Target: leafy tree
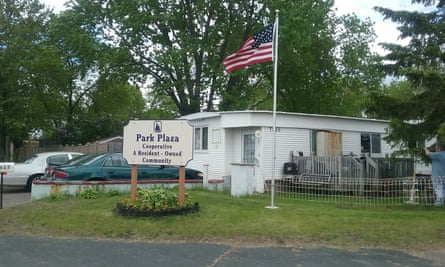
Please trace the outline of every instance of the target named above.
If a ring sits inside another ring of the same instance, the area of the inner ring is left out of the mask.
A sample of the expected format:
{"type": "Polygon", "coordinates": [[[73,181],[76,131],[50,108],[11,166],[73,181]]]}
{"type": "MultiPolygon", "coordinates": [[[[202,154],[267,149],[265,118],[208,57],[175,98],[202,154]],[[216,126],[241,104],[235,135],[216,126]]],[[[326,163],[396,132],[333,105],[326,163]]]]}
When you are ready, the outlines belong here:
{"type": "MultiPolygon", "coordinates": [[[[224,74],[221,63],[224,57],[239,47],[240,40],[244,39],[254,30],[252,25],[257,25],[257,29],[261,29],[260,18],[266,17],[266,6],[260,1],[216,1],[200,0],[196,1],[182,0],[178,1],[164,0],[156,1],[152,0],[144,1],[105,0],[99,1],[76,0],[71,2],[71,9],[84,18],[84,22],[99,31],[104,43],[112,47],[120,47],[128,52],[132,57],[131,65],[135,67],[132,78],[141,83],[149,84],[150,97],[163,102],[156,104],[169,106],[173,104],[180,115],[201,111],[201,107],[207,110],[214,110],[216,97],[222,94],[221,90],[227,82],[227,78],[224,74]]],[[[228,90],[235,87],[237,83],[229,82],[228,90]]]]}
{"type": "Polygon", "coordinates": [[[44,130],[46,140],[56,144],[72,144],[83,143],[114,135],[121,135],[123,126],[127,124],[130,118],[140,117],[144,110],[145,104],[141,92],[134,87],[129,85],[127,73],[122,66],[116,65],[125,57],[118,48],[111,48],[101,45],[96,39],[96,30],[83,26],[79,14],[72,11],[67,11],[53,17],[50,23],[48,42],[54,46],[54,56],[57,70],[51,69],[56,72],[48,78],[46,82],[48,90],[40,93],[40,100],[45,104],[45,108],[48,113],[47,124],[44,130]],[[48,101],[51,97],[55,101],[48,101]]]}
{"type": "Polygon", "coordinates": [[[380,69],[381,63],[381,57],[370,51],[369,44],[374,42],[376,37],[372,27],[372,23],[367,19],[364,21],[359,20],[356,15],[346,15],[337,19],[337,29],[335,39],[338,46],[334,49],[338,51],[335,59],[336,63],[336,68],[340,76],[331,86],[338,91],[337,98],[333,98],[338,102],[332,104],[337,106],[335,113],[345,115],[361,117],[365,108],[367,98],[373,92],[381,89],[384,76],[384,72],[380,69]]]}
{"type": "Polygon", "coordinates": [[[43,43],[45,35],[45,26],[49,18],[49,11],[36,1],[24,0],[0,0],[0,28],[2,33],[0,35],[0,111],[0,157],[6,160],[11,160],[9,148],[9,143],[20,144],[23,139],[27,139],[31,130],[36,128],[39,123],[39,118],[44,116],[43,110],[35,98],[35,85],[34,80],[39,74],[39,67],[46,54],[46,49],[43,43]]]}
{"type": "Polygon", "coordinates": [[[179,116],[203,110],[212,111],[217,106],[221,110],[271,108],[272,82],[272,63],[259,64],[229,75],[224,72],[221,62],[227,56],[236,51],[247,38],[267,25],[273,23],[275,9],[281,9],[279,67],[280,106],[281,110],[350,115],[358,115],[363,106],[354,103],[365,93],[363,89],[378,84],[380,77],[372,67],[374,61],[367,47],[373,36],[368,22],[361,22],[355,17],[336,18],[332,10],[332,1],[312,0],[297,1],[259,0],[248,1],[168,0],[127,1],[121,0],[103,0],[97,1],[73,0],[69,7],[84,20],[80,23],[85,27],[96,31],[97,40],[108,47],[118,47],[130,54],[132,69],[127,69],[131,79],[148,87],[150,102],[154,108],[175,107],[179,116]],[[343,34],[336,34],[339,25],[344,28],[343,34]]]}
{"type": "Polygon", "coordinates": [[[123,127],[128,124],[128,119],[140,118],[144,111],[145,103],[140,90],[127,84],[115,84],[109,81],[100,81],[97,89],[91,95],[91,104],[85,118],[81,123],[84,135],[87,136],[86,140],[95,140],[111,136],[122,135],[123,127]]]}
{"type": "MultiPolygon", "coordinates": [[[[445,38],[444,1],[437,1],[417,0],[413,2],[423,3],[427,6],[437,3],[434,9],[430,6],[429,11],[423,12],[394,11],[389,9],[379,7],[375,8],[387,18],[400,24],[398,28],[401,33],[400,37],[409,40],[409,44],[405,46],[386,43],[381,45],[390,52],[386,56],[385,70],[388,74],[405,79],[404,85],[397,94],[397,88],[377,92],[369,104],[369,113],[381,118],[389,119],[391,123],[388,139],[395,145],[401,147],[401,152],[421,152],[416,148],[416,144],[421,144],[427,139],[434,137],[439,133],[440,127],[445,121],[445,105],[443,104],[445,83],[444,65],[445,55],[443,50],[445,38]]],[[[439,135],[439,139],[444,138],[439,135]]]]}
{"type": "MultiPolygon", "coordinates": [[[[360,22],[353,17],[336,18],[332,13],[330,1],[316,0],[291,1],[271,0],[254,0],[250,1],[166,0],[125,1],[121,0],[70,0],[69,10],[57,15],[52,14],[36,1],[24,0],[0,0],[2,9],[0,23],[5,32],[0,38],[0,91],[1,97],[0,136],[8,137],[18,144],[32,133],[43,133],[43,139],[56,144],[82,143],[117,133],[129,118],[169,118],[202,110],[265,109],[271,109],[272,81],[272,63],[259,64],[231,74],[225,73],[221,63],[224,58],[238,49],[247,38],[273,22],[275,9],[281,10],[280,41],[279,101],[282,110],[350,115],[360,112],[361,104],[351,104],[373,85],[379,75],[368,78],[373,69],[365,66],[374,64],[365,45],[370,39],[369,24],[360,22]],[[148,93],[150,110],[145,110],[141,94],[137,87],[148,93]]],[[[1,139],[0,151],[6,147],[9,140],[1,139]]]]}
{"type": "Polygon", "coordinates": [[[0,0],[0,26],[2,30],[0,37],[0,134],[0,157],[6,160],[12,160],[9,149],[11,142],[17,149],[23,140],[38,138],[45,142],[60,144],[72,144],[83,143],[100,138],[120,134],[122,128],[131,118],[144,116],[145,104],[141,92],[133,86],[129,85],[129,78],[127,68],[131,69],[131,66],[119,63],[128,63],[128,52],[116,47],[109,47],[97,42],[96,29],[85,27],[76,13],[68,11],[56,16],[37,1],[23,0],[0,0]]]}
{"type": "Polygon", "coordinates": [[[354,15],[336,17],[332,9],[332,3],[328,1],[297,1],[285,7],[280,21],[279,70],[278,85],[280,97],[278,103],[280,110],[325,114],[360,116],[364,107],[360,99],[364,99],[369,90],[374,90],[380,86],[382,76],[378,71],[376,67],[379,61],[378,57],[369,50],[369,43],[374,41],[375,35],[371,28],[372,24],[368,21],[361,21],[354,15]]]}

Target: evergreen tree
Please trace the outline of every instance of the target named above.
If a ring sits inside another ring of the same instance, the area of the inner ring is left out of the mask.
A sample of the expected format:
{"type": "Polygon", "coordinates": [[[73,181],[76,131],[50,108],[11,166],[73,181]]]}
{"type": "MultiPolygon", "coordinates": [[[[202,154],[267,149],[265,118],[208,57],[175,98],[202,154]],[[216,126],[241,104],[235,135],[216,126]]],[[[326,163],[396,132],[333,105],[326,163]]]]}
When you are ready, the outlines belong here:
{"type": "Polygon", "coordinates": [[[401,148],[401,152],[414,152],[421,153],[415,145],[422,146],[424,141],[437,135],[441,126],[445,121],[445,75],[444,71],[445,65],[445,55],[444,44],[445,38],[444,1],[418,0],[413,2],[422,3],[429,8],[427,12],[412,11],[396,11],[380,7],[375,8],[387,18],[401,25],[397,28],[401,31],[400,38],[410,40],[407,46],[385,43],[381,45],[390,52],[385,57],[387,63],[384,67],[387,74],[404,80],[408,85],[403,86],[403,94],[397,93],[394,87],[389,90],[384,90],[374,94],[367,113],[374,116],[391,120],[388,140],[401,148]]]}

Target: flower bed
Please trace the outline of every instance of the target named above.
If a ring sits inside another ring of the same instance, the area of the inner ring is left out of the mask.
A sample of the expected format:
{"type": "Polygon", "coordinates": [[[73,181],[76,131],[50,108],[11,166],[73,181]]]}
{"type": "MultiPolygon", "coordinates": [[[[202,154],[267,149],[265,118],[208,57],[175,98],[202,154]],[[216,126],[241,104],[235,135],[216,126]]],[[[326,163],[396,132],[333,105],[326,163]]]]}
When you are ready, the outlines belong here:
{"type": "Polygon", "coordinates": [[[178,196],[176,192],[162,188],[156,188],[154,189],[138,189],[136,198],[133,202],[130,198],[126,198],[117,203],[114,212],[123,216],[140,217],[155,217],[175,215],[184,215],[199,211],[199,205],[197,202],[193,202],[190,196],[186,193],[184,197],[184,202],[180,205],[178,196]]]}

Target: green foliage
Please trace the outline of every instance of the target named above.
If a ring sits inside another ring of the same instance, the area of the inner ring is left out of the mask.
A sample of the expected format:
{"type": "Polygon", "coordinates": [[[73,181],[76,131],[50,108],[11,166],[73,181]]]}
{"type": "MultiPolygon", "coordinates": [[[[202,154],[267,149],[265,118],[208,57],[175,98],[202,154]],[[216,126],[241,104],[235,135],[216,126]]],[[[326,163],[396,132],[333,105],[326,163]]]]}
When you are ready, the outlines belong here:
{"type": "Polygon", "coordinates": [[[153,189],[138,189],[136,198],[133,202],[130,198],[124,198],[118,203],[120,207],[130,210],[146,211],[153,212],[158,212],[162,211],[173,210],[186,207],[192,207],[194,203],[192,199],[188,193],[185,193],[184,199],[184,203],[179,203],[179,198],[177,192],[178,191],[174,191],[162,188],[157,188],[153,189]]]}
{"type": "Polygon", "coordinates": [[[121,194],[121,192],[117,190],[110,190],[106,192],[105,195],[107,197],[111,197],[120,196],[121,194]]]}
{"type": "Polygon", "coordinates": [[[378,88],[382,77],[377,68],[378,58],[369,50],[369,43],[373,42],[375,35],[371,28],[372,24],[370,21],[361,21],[356,15],[347,15],[339,18],[332,12],[331,7],[326,1],[297,1],[283,13],[281,17],[279,74],[278,80],[279,96],[278,102],[280,110],[299,112],[356,116],[361,116],[367,93],[378,88]]]}
{"type": "Polygon", "coordinates": [[[441,145],[445,145],[445,123],[443,123],[439,125],[437,132],[437,140],[441,145]]]}
{"type": "Polygon", "coordinates": [[[355,16],[336,17],[332,9],[332,1],[316,0],[290,1],[275,0],[233,1],[201,0],[184,2],[167,0],[147,1],[100,0],[96,1],[71,1],[67,9],[56,15],[30,0],[0,0],[1,10],[0,25],[4,32],[0,37],[0,87],[1,100],[0,131],[0,156],[9,139],[18,145],[32,133],[44,134],[40,140],[54,144],[77,144],[121,134],[122,128],[131,118],[153,119],[169,118],[201,111],[213,111],[219,106],[220,110],[272,109],[272,62],[258,64],[230,74],[225,73],[221,61],[239,48],[247,38],[275,20],[274,10],[280,10],[278,109],[285,111],[348,115],[359,115],[367,92],[375,89],[381,76],[374,66],[376,60],[366,45],[374,40],[369,21],[361,21],[355,16]],[[146,92],[147,104],[143,97],[142,91],[146,92]]]}
{"type": "Polygon", "coordinates": [[[44,137],[57,144],[78,144],[121,134],[123,126],[127,124],[129,119],[140,118],[145,108],[145,102],[141,92],[138,88],[129,85],[126,65],[121,63],[129,58],[120,49],[104,46],[100,43],[104,40],[97,36],[96,29],[83,26],[83,19],[78,12],[68,10],[51,18],[49,30],[49,41],[57,52],[59,69],[64,70],[59,76],[55,77],[59,82],[47,92],[41,95],[48,96],[47,102],[50,96],[57,96],[58,106],[51,105],[47,106],[52,128],[46,129],[44,137]]]}
{"type": "Polygon", "coordinates": [[[84,190],[83,190],[79,193],[79,197],[83,199],[97,199],[101,197],[102,197],[103,193],[93,188],[88,188],[84,190]]]}
{"type": "Polygon", "coordinates": [[[6,142],[12,141],[15,145],[19,145],[23,139],[27,139],[30,132],[37,128],[41,122],[41,118],[45,115],[40,102],[36,101],[37,95],[35,90],[37,89],[36,80],[42,79],[42,73],[40,69],[40,65],[47,60],[48,50],[44,42],[46,37],[45,33],[45,29],[49,16],[48,10],[43,9],[43,5],[31,0],[2,0],[0,3],[0,27],[1,31],[0,38],[0,147],[0,158],[4,157],[5,147],[9,146],[6,142]]]}
{"type": "MultiPolygon", "coordinates": [[[[400,24],[401,38],[409,38],[409,43],[405,46],[385,43],[381,45],[390,52],[385,57],[387,64],[383,67],[387,74],[399,78],[402,82],[392,84],[388,89],[375,93],[369,103],[368,112],[374,116],[391,120],[390,131],[387,139],[403,151],[407,152],[422,153],[415,147],[423,147],[425,140],[436,137],[440,140],[444,138],[441,128],[445,120],[445,106],[443,102],[445,91],[440,89],[445,87],[445,75],[443,71],[445,52],[443,48],[445,41],[443,30],[445,25],[444,16],[445,7],[439,4],[436,8],[431,8],[425,12],[417,12],[395,11],[380,7],[375,9],[389,19],[400,24]]],[[[418,0],[426,5],[430,5],[438,1],[424,1],[418,0]]]]}
{"type": "MultiPolygon", "coordinates": [[[[86,188],[77,195],[79,198],[84,199],[96,199],[106,196],[104,197],[110,198],[114,197],[122,195],[121,194],[121,192],[117,190],[111,190],[104,192],[101,191],[96,188],[86,188]]],[[[52,194],[49,196],[49,200],[54,201],[61,201],[66,200],[73,197],[68,193],[60,193],[58,194],[52,194]]]]}
{"type": "Polygon", "coordinates": [[[272,109],[272,63],[260,64],[226,75],[221,63],[224,58],[237,50],[248,37],[274,21],[274,10],[280,10],[279,72],[279,102],[281,110],[329,114],[358,115],[364,107],[357,99],[364,99],[367,90],[374,89],[379,82],[381,77],[373,66],[375,60],[369,50],[368,43],[374,41],[370,22],[362,22],[355,16],[336,18],[332,10],[332,1],[317,0],[291,1],[209,1],[199,0],[185,4],[168,0],[139,2],[117,1],[78,1],[73,3],[73,13],[82,18],[81,26],[98,30],[97,35],[106,39],[101,42],[110,48],[118,46],[124,51],[131,51],[132,57],[128,63],[134,67],[129,74],[134,81],[145,82],[147,76],[152,77],[148,104],[157,109],[173,108],[180,116],[202,110],[213,111],[217,99],[221,110],[272,109]],[[339,34],[340,28],[345,30],[339,34]]]}
{"type": "Polygon", "coordinates": [[[66,200],[71,197],[69,194],[61,193],[57,194],[52,194],[48,197],[50,201],[62,201],[66,200]]]}
{"type": "Polygon", "coordinates": [[[0,38],[0,82],[0,111],[0,157],[10,158],[5,149],[7,142],[13,142],[17,149],[23,140],[31,139],[31,134],[38,136],[45,142],[59,145],[84,143],[116,135],[121,135],[122,127],[132,118],[141,118],[145,108],[145,102],[139,89],[129,85],[128,79],[131,68],[128,63],[128,52],[115,47],[108,47],[101,44],[104,39],[97,35],[97,29],[85,27],[83,19],[79,13],[68,10],[57,15],[53,14],[38,2],[30,0],[2,0],[0,4],[0,27],[2,31],[0,38]]]}
{"type": "Polygon", "coordinates": [[[277,198],[275,202],[278,209],[265,209],[270,201],[270,195],[257,195],[249,197],[232,197],[227,193],[198,190],[188,191],[202,207],[199,213],[188,216],[175,216],[156,218],[127,218],[113,214],[113,210],[120,197],[100,198],[93,201],[76,198],[70,198],[65,201],[52,202],[44,200],[34,201],[28,204],[0,210],[0,233],[27,235],[38,233],[43,236],[106,238],[111,238],[142,241],[162,241],[207,242],[211,240],[218,243],[235,242],[250,244],[258,244],[274,242],[278,245],[337,247],[356,249],[362,247],[408,250],[418,253],[422,251],[431,251],[445,247],[445,240],[440,232],[445,224],[444,210],[432,207],[405,205],[387,206],[343,205],[277,198]]]}

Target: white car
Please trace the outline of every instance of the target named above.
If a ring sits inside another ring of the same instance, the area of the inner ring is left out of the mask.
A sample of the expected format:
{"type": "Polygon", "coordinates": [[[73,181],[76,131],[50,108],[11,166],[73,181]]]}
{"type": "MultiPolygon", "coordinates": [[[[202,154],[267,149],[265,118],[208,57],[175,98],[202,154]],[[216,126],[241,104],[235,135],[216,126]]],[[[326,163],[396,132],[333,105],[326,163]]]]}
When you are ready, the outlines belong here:
{"type": "Polygon", "coordinates": [[[27,191],[31,191],[31,188],[33,180],[40,179],[40,177],[44,175],[45,170],[47,166],[54,165],[62,164],[69,160],[83,154],[76,152],[45,152],[43,153],[38,153],[33,155],[23,163],[15,163],[14,168],[14,172],[5,174],[3,182],[5,186],[24,186],[27,191]]]}

